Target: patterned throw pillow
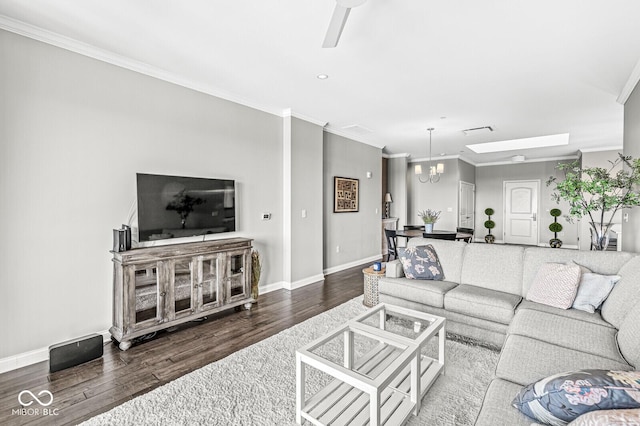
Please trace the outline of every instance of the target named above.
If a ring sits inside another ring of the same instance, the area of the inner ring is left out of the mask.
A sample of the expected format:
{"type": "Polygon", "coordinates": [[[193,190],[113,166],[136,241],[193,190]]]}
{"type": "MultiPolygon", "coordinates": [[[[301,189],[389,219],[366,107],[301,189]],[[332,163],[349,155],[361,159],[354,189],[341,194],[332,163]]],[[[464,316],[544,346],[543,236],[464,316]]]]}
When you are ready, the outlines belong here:
{"type": "Polygon", "coordinates": [[[512,405],[527,416],[543,424],[563,426],[576,419],[584,413],[599,410],[640,408],[640,371],[583,370],[575,372],[558,374],[541,380],[524,387],[514,399],[512,405]]]}
{"type": "Polygon", "coordinates": [[[582,310],[593,314],[606,299],[616,283],[622,278],[617,275],[602,275],[590,272],[588,273],[583,273],[579,285],[577,294],[572,306],[575,309],[582,310]]]}
{"type": "Polygon", "coordinates": [[[411,279],[434,280],[444,280],[444,274],[436,252],[432,245],[421,246],[402,248],[399,249],[399,257],[406,277],[411,279]]]}
{"type": "Polygon", "coordinates": [[[605,410],[593,411],[580,416],[569,424],[569,426],[640,426],[640,409],[618,409],[614,410],[605,410]]]}
{"type": "Polygon", "coordinates": [[[535,302],[563,309],[567,309],[571,307],[576,296],[581,276],[580,267],[576,264],[545,263],[541,265],[531,286],[525,299],[535,302]]]}

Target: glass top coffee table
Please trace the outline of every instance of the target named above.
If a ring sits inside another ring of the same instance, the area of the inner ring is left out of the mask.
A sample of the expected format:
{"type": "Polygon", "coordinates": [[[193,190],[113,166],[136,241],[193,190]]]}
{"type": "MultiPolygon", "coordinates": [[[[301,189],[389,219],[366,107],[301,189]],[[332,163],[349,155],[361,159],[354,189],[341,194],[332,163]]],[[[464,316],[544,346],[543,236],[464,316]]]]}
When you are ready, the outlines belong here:
{"type": "Polygon", "coordinates": [[[303,418],[317,425],[333,424],[401,425],[413,414],[417,414],[420,409],[420,401],[439,375],[444,373],[445,357],[445,318],[386,304],[380,304],[296,351],[296,421],[301,424],[303,418]],[[422,348],[437,335],[438,337],[438,360],[424,355],[422,348]],[[325,385],[316,389],[306,389],[308,374],[316,374],[325,385]]]}

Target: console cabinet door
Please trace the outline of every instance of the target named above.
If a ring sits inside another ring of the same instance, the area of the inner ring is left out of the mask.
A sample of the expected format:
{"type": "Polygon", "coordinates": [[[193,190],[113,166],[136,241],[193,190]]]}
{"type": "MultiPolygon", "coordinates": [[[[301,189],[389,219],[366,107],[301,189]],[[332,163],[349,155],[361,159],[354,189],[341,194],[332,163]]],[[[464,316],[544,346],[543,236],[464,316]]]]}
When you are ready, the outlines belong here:
{"type": "Polygon", "coordinates": [[[123,310],[128,319],[124,324],[125,328],[125,333],[156,325],[164,321],[165,309],[165,301],[166,291],[165,287],[167,272],[163,262],[153,262],[151,263],[129,265],[124,268],[125,276],[124,283],[126,296],[125,301],[125,305],[123,310]]]}
{"type": "Polygon", "coordinates": [[[240,301],[250,297],[250,250],[239,250],[225,253],[226,261],[226,273],[225,277],[226,287],[226,301],[231,302],[240,301]]]}
{"type": "Polygon", "coordinates": [[[197,310],[202,311],[221,306],[221,278],[223,271],[221,268],[221,254],[198,256],[198,264],[196,281],[197,289],[197,310]]]}
{"type": "Polygon", "coordinates": [[[197,258],[188,257],[170,260],[166,262],[169,268],[168,275],[169,280],[167,290],[166,306],[167,308],[165,321],[170,321],[191,315],[195,312],[196,306],[196,296],[194,290],[197,284],[195,277],[196,277],[197,258]]]}

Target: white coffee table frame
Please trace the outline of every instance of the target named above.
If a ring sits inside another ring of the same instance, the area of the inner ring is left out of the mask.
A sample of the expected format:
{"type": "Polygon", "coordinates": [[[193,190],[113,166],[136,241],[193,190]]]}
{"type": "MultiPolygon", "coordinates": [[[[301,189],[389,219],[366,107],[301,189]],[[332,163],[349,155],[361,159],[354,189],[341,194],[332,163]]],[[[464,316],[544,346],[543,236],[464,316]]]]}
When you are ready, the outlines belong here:
{"type": "Polygon", "coordinates": [[[380,304],[349,321],[344,325],[302,347],[296,351],[296,422],[301,425],[303,418],[316,425],[341,424],[399,425],[404,423],[412,413],[417,415],[423,397],[439,375],[444,373],[445,357],[446,319],[413,310],[386,304],[380,304]],[[396,314],[419,323],[430,323],[427,327],[412,338],[385,330],[386,314],[396,314]],[[336,379],[305,401],[306,366],[325,372],[336,379]],[[343,333],[344,349],[343,365],[339,365],[316,354],[314,350],[335,338],[343,333]],[[353,359],[353,334],[359,334],[381,342],[375,348],[358,359],[353,359]],[[421,355],[421,348],[437,334],[439,339],[438,360],[421,355]],[[376,315],[380,316],[377,327],[362,322],[376,315]],[[362,368],[371,368],[375,373],[368,377],[356,371],[362,368]],[[400,352],[396,357],[388,357],[391,348],[398,348],[400,352]]]}

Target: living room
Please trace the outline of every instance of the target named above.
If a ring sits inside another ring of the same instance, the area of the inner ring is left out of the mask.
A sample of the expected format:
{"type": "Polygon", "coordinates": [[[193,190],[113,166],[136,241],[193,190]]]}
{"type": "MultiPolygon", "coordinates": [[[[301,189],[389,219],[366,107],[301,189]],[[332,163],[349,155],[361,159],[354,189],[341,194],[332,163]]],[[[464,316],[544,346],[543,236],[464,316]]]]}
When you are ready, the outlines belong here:
{"type": "MultiPolygon", "coordinates": [[[[483,238],[484,208],[502,209],[502,181],[515,178],[545,181],[553,172],[553,160],[512,164],[471,164],[459,158],[446,159],[442,192],[451,198],[429,196],[429,186],[408,180],[415,162],[426,162],[428,126],[434,125],[433,142],[438,143],[438,127],[452,126],[459,132],[476,124],[458,126],[454,115],[444,119],[428,108],[428,118],[419,124],[415,152],[411,157],[389,152],[393,136],[385,135],[377,140],[326,125],[328,120],[312,118],[290,103],[284,108],[225,92],[224,78],[215,87],[163,71],[162,64],[147,65],[144,55],[133,60],[117,49],[117,34],[110,33],[115,45],[92,49],[90,38],[75,44],[74,34],[58,34],[47,26],[52,24],[35,9],[18,7],[16,2],[0,7],[0,92],[2,193],[5,201],[0,212],[6,230],[2,245],[1,318],[0,372],[18,373],[21,368],[48,360],[48,346],[92,333],[105,333],[112,323],[112,229],[136,220],[136,173],[233,179],[236,183],[237,229],[233,236],[250,238],[263,259],[260,294],[299,289],[323,280],[325,276],[379,260],[381,236],[382,157],[387,158],[396,173],[390,175],[391,215],[401,218],[400,226],[418,221],[417,210],[432,208],[443,211],[442,229],[456,227],[458,178],[447,184],[458,161],[471,166],[476,187],[476,236],[483,238]],[[336,175],[359,179],[359,212],[336,214],[333,209],[333,180],[336,175]],[[486,183],[498,179],[499,188],[486,183]]],[[[613,125],[619,137],[593,141],[602,151],[583,150],[582,160],[600,161],[604,151],[614,159],[617,152],[640,157],[640,96],[632,83],[623,104],[616,101],[622,89],[629,86],[640,51],[637,41],[629,39],[632,63],[622,53],[607,71],[615,76],[616,87],[603,89],[602,103],[614,110],[613,125]]],[[[630,209],[628,222],[622,222],[622,251],[639,253],[640,214],[630,209]]],[[[388,87],[364,101],[396,108],[390,96],[405,89],[388,87]]],[[[567,248],[578,248],[578,225],[567,224],[564,239],[567,248]]],[[[317,24],[323,34],[334,3],[320,7],[324,18],[317,24]]],[[[311,75],[315,87],[307,96],[323,99],[322,81],[311,75]]],[[[611,16],[632,16],[636,6],[624,5],[611,16]]],[[[246,86],[269,84],[270,78],[243,81],[246,86]]],[[[347,25],[357,25],[361,9],[354,9],[347,25]]],[[[592,120],[608,129],[610,116],[597,117],[592,120]]],[[[72,29],[75,25],[70,5],[66,13],[72,29]]],[[[551,190],[542,184],[540,195],[546,199],[551,190]]],[[[203,62],[213,69],[220,66],[211,58],[203,62]]],[[[534,128],[548,117],[531,119],[534,128]]],[[[545,243],[550,234],[541,232],[539,243],[545,243]]],[[[181,51],[180,46],[167,43],[165,48],[181,51]]],[[[628,34],[629,25],[625,20],[621,33],[628,34]]],[[[463,86],[477,83],[470,75],[463,86]]],[[[342,81],[340,87],[347,93],[351,89],[342,81]]],[[[286,35],[280,34],[277,43],[285,43],[286,35]]],[[[338,56],[346,37],[333,53],[338,56]]],[[[286,57],[288,66],[295,67],[295,61],[286,57]]],[[[205,66],[194,75],[207,74],[205,66]]],[[[357,85],[357,74],[348,81],[357,85]]],[[[541,158],[566,157],[542,154],[541,158]]],[[[498,83],[491,80],[485,91],[498,83]]],[[[118,40],[125,45],[133,39],[118,40]]],[[[530,130],[528,136],[541,136],[530,130]]]]}

